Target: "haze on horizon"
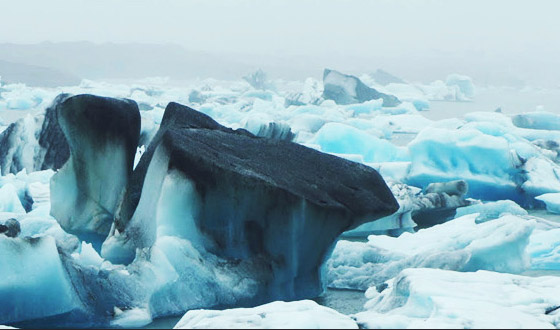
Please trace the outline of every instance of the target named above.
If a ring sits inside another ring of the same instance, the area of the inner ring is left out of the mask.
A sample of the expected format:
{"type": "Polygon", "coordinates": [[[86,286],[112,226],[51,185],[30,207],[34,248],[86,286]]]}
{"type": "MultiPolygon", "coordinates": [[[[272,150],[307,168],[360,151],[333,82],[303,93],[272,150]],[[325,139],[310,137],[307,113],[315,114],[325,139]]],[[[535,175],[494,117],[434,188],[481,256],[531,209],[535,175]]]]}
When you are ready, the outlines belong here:
{"type": "Polygon", "coordinates": [[[428,81],[445,78],[446,74],[456,72],[473,76],[475,80],[489,84],[522,82],[527,84],[558,87],[560,72],[560,22],[557,18],[560,2],[552,0],[523,1],[389,0],[366,1],[308,0],[259,1],[255,0],[224,1],[212,0],[134,0],[119,1],[99,0],[94,1],[74,0],[24,0],[14,1],[0,0],[0,43],[31,44],[46,42],[140,43],[144,44],[179,45],[187,50],[224,57],[249,68],[262,67],[277,76],[317,75],[325,66],[354,73],[366,73],[381,68],[410,80],[428,81]]]}

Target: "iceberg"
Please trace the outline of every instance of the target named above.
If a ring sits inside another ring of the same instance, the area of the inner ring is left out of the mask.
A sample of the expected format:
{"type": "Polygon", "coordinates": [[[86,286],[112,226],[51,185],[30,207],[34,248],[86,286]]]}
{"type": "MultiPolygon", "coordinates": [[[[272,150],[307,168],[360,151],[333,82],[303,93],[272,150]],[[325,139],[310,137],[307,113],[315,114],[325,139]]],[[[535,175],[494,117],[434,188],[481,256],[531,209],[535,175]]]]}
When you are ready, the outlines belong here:
{"type": "Polygon", "coordinates": [[[475,92],[474,85],[471,78],[467,76],[456,74],[449,74],[446,79],[446,86],[454,86],[458,87],[460,93],[459,99],[473,99],[475,92]]]}
{"type": "Polygon", "coordinates": [[[0,212],[24,213],[26,212],[20,201],[15,187],[12,184],[8,183],[0,187],[0,212]]]}
{"type": "Polygon", "coordinates": [[[556,227],[557,228],[545,230],[536,230],[531,236],[527,250],[531,258],[531,269],[536,270],[560,270],[560,240],[558,236],[560,233],[560,228],[556,227]]]}
{"type": "Polygon", "coordinates": [[[300,92],[291,92],[286,95],[284,105],[286,108],[292,105],[299,106],[310,104],[321,104],[323,100],[322,96],[323,92],[323,87],[322,82],[312,78],[307,78],[304,83],[303,90],[300,92]]]}
{"type": "Polygon", "coordinates": [[[370,300],[365,304],[366,311],[355,314],[354,317],[361,328],[433,328],[502,328],[531,329],[554,328],[559,320],[558,306],[560,306],[560,278],[554,276],[530,277],[484,271],[465,273],[436,269],[406,269],[390,282],[387,288],[380,293],[372,286],[365,294],[370,300]]]}
{"type": "Polygon", "coordinates": [[[358,329],[356,322],[349,317],[329,308],[319,305],[316,302],[309,300],[288,302],[278,301],[251,308],[243,308],[229,309],[220,311],[210,310],[192,310],[187,312],[173,329],[214,329],[218,328],[239,329],[348,329],[358,329]]]}
{"type": "Polygon", "coordinates": [[[346,75],[336,71],[325,68],[323,76],[323,86],[324,84],[323,98],[327,100],[333,100],[338,104],[345,104],[360,103],[371,100],[378,99],[383,99],[383,107],[393,107],[398,105],[401,103],[396,96],[381,93],[376,90],[365,85],[361,80],[354,76],[346,75]]]}

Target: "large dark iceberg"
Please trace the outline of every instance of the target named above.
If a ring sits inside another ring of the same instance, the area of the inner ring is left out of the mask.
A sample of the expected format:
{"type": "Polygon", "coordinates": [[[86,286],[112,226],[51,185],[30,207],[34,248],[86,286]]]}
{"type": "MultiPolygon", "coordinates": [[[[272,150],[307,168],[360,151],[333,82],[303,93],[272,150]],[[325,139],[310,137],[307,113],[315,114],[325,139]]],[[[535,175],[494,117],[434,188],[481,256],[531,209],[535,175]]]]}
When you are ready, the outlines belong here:
{"type": "Polygon", "coordinates": [[[140,161],[128,185],[112,233],[103,246],[102,255],[116,263],[130,263],[135,257],[135,250],[152,246],[158,237],[169,233],[186,239],[221,258],[246,259],[265,258],[271,279],[263,293],[276,299],[293,299],[297,297],[318,295],[321,291],[320,269],[334,242],[341,233],[358,225],[391,214],[397,210],[398,205],[380,175],[369,167],[319,152],[291,142],[257,137],[244,130],[232,130],[220,125],[206,115],[172,102],[166,110],[160,129],[140,161]]]}

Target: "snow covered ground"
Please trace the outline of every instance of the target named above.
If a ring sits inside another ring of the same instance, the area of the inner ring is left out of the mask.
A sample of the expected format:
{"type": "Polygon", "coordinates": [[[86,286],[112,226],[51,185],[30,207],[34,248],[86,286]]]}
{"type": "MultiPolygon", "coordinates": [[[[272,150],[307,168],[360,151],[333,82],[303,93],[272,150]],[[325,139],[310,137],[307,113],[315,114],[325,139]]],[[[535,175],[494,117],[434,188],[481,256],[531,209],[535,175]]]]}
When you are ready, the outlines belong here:
{"type": "MultiPolygon", "coordinates": [[[[254,87],[247,81],[203,80],[179,87],[159,78],[126,84],[83,81],[81,85],[56,88],[30,88],[20,84],[0,85],[0,132],[7,130],[10,123],[20,118],[9,140],[0,138],[0,225],[17,218],[22,230],[16,239],[0,233],[0,304],[14,307],[0,309],[0,324],[18,325],[22,321],[65,315],[68,325],[84,311],[77,296],[90,293],[74,292],[68,280],[82,271],[85,282],[101,275],[112,279],[125,295],[150,297],[149,304],[140,308],[110,307],[111,327],[144,327],[157,317],[182,314],[189,309],[176,327],[331,327],[404,328],[427,327],[501,327],[530,328],[560,327],[560,277],[525,276],[529,271],[560,271],[560,112],[559,92],[525,89],[516,94],[505,88],[477,87],[469,77],[450,75],[430,84],[394,83],[382,86],[366,75],[359,77],[364,84],[386,94],[395,96],[403,103],[385,108],[381,100],[369,100],[361,103],[341,104],[323,98],[323,82],[312,77],[303,82],[269,81],[254,87]],[[220,311],[196,310],[207,301],[224,305],[248,294],[255,284],[242,280],[247,269],[233,268],[198,251],[190,241],[169,235],[149,251],[144,251],[130,266],[114,265],[100,256],[96,242],[84,242],[65,232],[50,214],[50,180],[55,171],[41,169],[40,133],[45,110],[59,93],[85,93],[136,100],[141,111],[141,142],[145,147],[158,129],[168,101],[189,105],[231,128],[244,128],[257,135],[290,137],[297,143],[376,168],[391,186],[402,190],[401,209],[397,216],[371,223],[370,234],[386,230],[389,235],[372,235],[361,241],[339,240],[325,264],[325,282],[330,288],[362,290],[369,302],[348,317],[327,307],[338,307],[332,297],[321,306],[311,301],[275,302],[252,308],[220,311]],[[402,205],[416,203],[415,211],[433,208],[452,212],[451,220],[422,230],[415,230],[414,213],[402,205]],[[429,184],[463,179],[469,185],[465,196],[453,197],[447,191],[425,204],[429,184]],[[510,107],[511,99],[498,100],[500,95],[523,95],[526,109],[510,107]],[[458,208],[447,201],[464,199],[473,205],[458,208]],[[201,284],[220,288],[220,295],[210,295],[201,284]],[[178,285],[178,280],[195,279],[195,285],[178,285]],[[50,304],[37,303],[53,296],[58,298],[50,304]],[[533,209],[547,215],[539,216],[533,209]]],[[[355,98],[354,84],[345,79],[342,91],[355,98]]],[[[111,305],[113,297],[104,297],[102,305],[111,305]]]]}

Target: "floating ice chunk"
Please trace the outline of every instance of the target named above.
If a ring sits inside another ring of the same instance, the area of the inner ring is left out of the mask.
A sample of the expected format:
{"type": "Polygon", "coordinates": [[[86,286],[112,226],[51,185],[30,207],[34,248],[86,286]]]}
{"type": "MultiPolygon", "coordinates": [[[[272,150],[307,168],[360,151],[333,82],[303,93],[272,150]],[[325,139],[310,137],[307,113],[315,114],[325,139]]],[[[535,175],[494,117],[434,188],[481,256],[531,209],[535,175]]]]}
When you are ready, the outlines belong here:
{"type": "Polygon", "coordinates": [[[8,183],[0,187],[0,212],[25,213],[25,210],[21,203],[17,193],[16,188],[12,184],[8,183]]]}
{"type": "Polygon", "coordinates": [[[68,278],[60,259],[54,238],[47,236],[39,238],[9,238],[0,234],[0,307],[0,323],[10,323],[62,314],[80,308],[80,303],[73,291],[73,287],[68,278]]]}
{"type": "Polygon", "coordinates": [[[72,257],[76,259],[81,265],[86,266],[91,266],[97,268],[99,268],[104,261],[94,249],[91,243],[87,243],[82,240],[80,252],[73,253],[72,257]]]}
{"type": "Polygon", "coordinates": [[[365,162],[370,162],[408,161],[407,153],[405,148],[395,146],[390,142],[369,134],[354,127],[339,123],[327,123],[318,131],[312,143],[318,144],[323,152],[343,154],[359,154],[363,156],[365,162]]]}
{"type": "Polygon", "coordinates": [[[249,83],[254,89],[261,90],[273,89],[274,87],[270,81],[268,81],[266,73],[261,69],[258,69],[258,70],[242,78],[249,83]]]}
{"type": "Polygon", "coordinates": [[[560,192],[560,167],[548,159],[534,157],[527,160],[523,167],[526,173],[526,178],[521,187],[524,191],[533,196],[536,196],[548,193],[556,192],[560,192]]]}
{"type": "Polygon", "coordinates": [[[456,213],[456,218],[461,217],[465,215],[471,214],[478,213],[476,220],[478,222],[483,222],[489,220],[498,218],[506,214],[509,214],[519,216],[524,216],[529,215],[527,211],[514,202],[509,200],[501,200],[501,201],[481,203],[463,207],[457,208],[456,213]]]}
{"type": "MultiPolygon", "coordinates": [[[[485,200],[497,200],[508,199],[513,200],[523,205],[530,205],[534,203],[533,197],[544,193],[560,191],[560,167],[544,156],[528,141],[510,134],[496,134],[496,132],[485,132],[466,125],[459,129],[453,130],[431,127],[420,132],[408,147],[412,163],[406,183],[425,188],[429,183],[461,179],[467,181],[469,185],[469,197],[485,200]]],[[[487,126],[497,124],[487,123],[482,123],[487,126]]]]}
{"type": "Polygon", "coordinates": [[[540,230],[536,231],[531,235],[529,244],[527,250],[531,257],[531,269],[540,270],[560,270],[560,241],[559,237],[560,233],[560,229],[552,229],[548,230],[540,230]]]}
{"type": "Polygon", "coordinates": [[[138,147],[135,156],[133,166],[133,168],[135,168],[140,160],[140,159],[145,151],[146,148],[145,145],[141,145],[143,146],[138,147]]]}
{"type": "Polygon", "coordinates": [[[524,328],[528,329],[553,328],[558,323],[560,316],[555,310],[560,304],[560,277],[529,277],[483,271],[471,273],[463,273],[445,270],[431,269],[406,269],[389,283],[389,287],[379,294],[375,288],[370,288],[365,295],[371,299],[365,304],[366,311],[353,315],[361,328],[524,328]]]}
{"type": "Polygon", "coordinates": [[[387,119],[389,123],[392,127],[395,132],[404,133],[418,133],[426,127],[432,125],[433,121],[430,120],[421,115],[415,114],[397,114],[399,115],[388,116],[387,119]]]}
{"type": "Polygon", "coordinates": [[[360,103],[371,100],[378,99],[383,99],[383,106],[388,107],[398,106],[401,102],[394,96],[381,93],[374,89],[367,86],[355,76],[347,75],[341,73],[333,70],[325,69],[323,77],[323,86],[324,84],[323,98],[329,100],[333,100],[338,104],[345,104],[360,103]]]}
{"type": "Polygon", "coordinates": [[[37,146],[37,141],[35,137],[36,124],[34,118],[29,114],[23,118],[12,124],[0,135],[0,158],[2,174],[5,175],[9,173],[16,173],[25,168],[30,172],[34,169],[34,153],[37,146]]]}
{"type": "Polygon", "coordinates": [[[368,115],[373,113],[376,111],[380,111],[382,108],[383,100],[381,99],[375,99],[377,100],[372,100],[368,101],[358,104],[353,104],[346,107],[346,109],[352,111],[353,116],[358,116],[364,114],[368,115]]]}
{"type": "Polygon", "coordinates": [[[319,305],[315,302],[310,300],[303,300],[290,302],[277,301],[252,308],[241,308],[222,310],[193,310],[186,313],[173,329],[214,329],[218,328],[241,329],[289,329],[293,328],[304,329],[358,329],[357,324],[349,317],[329,308],[319,305]]]}
{"type": "Polygon", "coordinates": [[[284,106],[287,107],[291,105],[319,104],[323,101],[322,96],[323,91],[323,87],[322,82],[312,78],[307,78],[304,83],[303,90],[300,92],[293,93],[289,93],[286,97],[284,106]]]}
{"type": "Polygon", "coordinates": [[[475,92],[474,85],[471,78],[467,76],[456,74],[451,74],[447,76],[446,81],[447,86],[457,86],[461,94],[462,99],[470,99],[474,97],[475,92]]]}
{"type": "Polygon", "coordinates": [[[490,270],[502,272],[518,273],[528,269],[530,264],[529,257],[525,250],[536,223],[509,214],[498,219],[477,224],[475,220],[478,214],[472,214],[414,233],[405,232],[397,238],[385,236],[369,236],[367,243],[339,241],[327,263],[328,270],[327,277],[329,287],[366,290],[370,286],[380,285],[406,268],[438,268],[462,271],[490,270]]]}
{"type": "Polygon", "coordinates": [[[518,127],[525,128],[543,130],[560,130],[560,115],[553,113],[541,111],[532,112],[520,114],[513,116],[512,119],[513,124],[518,127]]]}
{"type": "Polygon", "coordinates": [[[112,327],[125,328],[137,328],[145,326],[153,321],[149,313],[144,309],[137,308],[133,308],[128,310],[123,311],[116,307],[115,306],[114,313],[114,319],[110,323],[112,327]]]}
{"type": "Polygon", "coordinates": [[[555,213],[560,214],[560,193],[548,193],[536,197],[536,199],[543,201],[546,205],[547,210],[552,213],[555,213]]]}
{"type": "Polygon", "coordinates": [[[305,132],[313,133],[317,132],[327,121],[319,115],[309,114],[302,114],[297,116],[293,116],[289,121],[290,125],[294,130],[296,132],[307,131],[305,132]]]}

